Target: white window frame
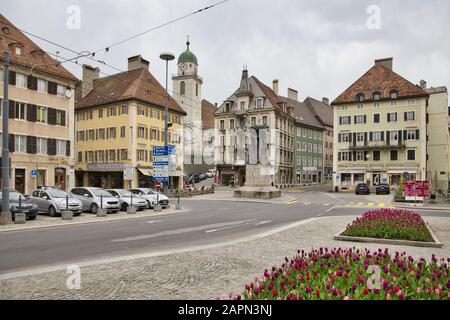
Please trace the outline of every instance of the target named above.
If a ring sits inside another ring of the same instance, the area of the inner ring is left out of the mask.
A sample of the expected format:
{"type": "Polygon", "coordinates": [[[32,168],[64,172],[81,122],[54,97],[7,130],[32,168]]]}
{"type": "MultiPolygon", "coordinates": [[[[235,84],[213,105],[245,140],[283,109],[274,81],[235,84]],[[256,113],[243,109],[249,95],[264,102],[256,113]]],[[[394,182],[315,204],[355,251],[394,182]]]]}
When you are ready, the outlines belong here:
{"type": "Polygon", "coordinates": [[[15,151],[13,152],[22,153],[26,153],[27,141],[27,136],[23,135],[15,135],[14,137],[15,151]]]}
{"type": "Polygon", "coordinates": [[[406,111],[406,121],[415,121],[415,111],[406,111]],[[409,119],[409,116],[412,115],[412,119],[409,119]]]}
{"type": "Polygon", "coordinates": [[[57,84],[57,96],[62,97],[66,96],[65,95],[66,87],[60,84],[57,84]]]}
{"type": "Polygon", "coordinates": [[[43,138],[37,137],[36,144],[36,150],[37,154],[47,154],[48,150],[47,148],[48,144],[48,140],[47,138],[43,138]]]}
{"type": "Polygon", "coordinates": [[[23,74],[19,73],[16,73],[16,87],[21,88],[27,88],[27,76],[23,74]]]}
{"type": "Polygon", "coordinates": [[[37,83],[37,91],[43,93],[47,93],[48,91],[48,81],[44,79],[38,78],[37,83]]]}
{"type": "Polygon", "coordinates": [[[59,156],[65,156],[66,154],[66,140],[56,140],[56,155],[59,156]]]}

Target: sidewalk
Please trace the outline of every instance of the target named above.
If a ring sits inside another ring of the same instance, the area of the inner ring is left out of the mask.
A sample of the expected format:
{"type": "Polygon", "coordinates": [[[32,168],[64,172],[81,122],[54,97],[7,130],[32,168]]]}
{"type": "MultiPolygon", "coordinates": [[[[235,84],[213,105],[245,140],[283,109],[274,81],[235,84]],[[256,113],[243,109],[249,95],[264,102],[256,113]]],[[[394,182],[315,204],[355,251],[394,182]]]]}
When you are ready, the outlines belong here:
{"type": "Polygon", "coordinates": [[[427,203],[423,204],[419,203],[416,204],[412,203],[392,202],[392,206],[396,207],[397,208],[411,209],[432,210],[441,211],[445,211],[450,214],[450,203],[439,203],[433,204],[427,203]]]}
{"type": "Polygon", "coordinates": [[[296,198],[288,195],[282,194],[281,198],[269,199],[264,199],[242,198],[233,198],[234,191],[230,190],[216,190],[215,194],[200,195],[190,198],[185,198],[182,200],[195,201],[201,200],[208,201],[224,201],[241,202],[258,203],[281,204],[290,204],[296,202],[296,198]]]}
{"type": "Polygon", "coordinates": [[[404,251],[415,258],[423,257],[429,260],[434,253],[438,257],[450,257],[450,219],[443,217],[430,217],[426,219],[444,246],[439,249],[363,243],[344,242],[333,240],[333,236],[340,231],[356,217],[326,217],[318,219],[311,219],[303,224],[285,230],[240,242],[223,244],[209,249],[195,249],[176,252],[155,254],[149,257],[81,267],[81,288],[77,290],[68,290],[66,284],[70,276],[63,270],[14,278],[4,278],[0,282],[0,298],[5,299],[31,299],[44,300],[61,299],[99,300],[129,299],[173,299],[177,300],[188,299],[213,299],[219,296],[225,297],[231,292],[242,292],[246,283],[253,281],[255,277],[261,277],[265,269],[284,263],[284,257],[293,257],[298,249],[346,247],[366,248],[373,250],[380,248],[389,248],[391,253],[404,251]]]}
{"type": "Polygon", "coordinates": [[[38,215],[35,221],[28,221],[24,224],[13,224],[4,226],[0,226],[0,233],[5,232],[25,230],[46,228],[53,227],[59,227],[104,222],[109,222],[123,220],[144,218],[147,217],[155,217],[165,215],[185,213],[188,211],[185,209],[177,211],[173,204],[171,208],[165,209],[160,212],[156,212],[152,210],[147,210],[139,212],[135,214],[128,214],[125,212],[119,212],[115,214],[109,214],[105,217],[98,217],[92,214],[84,213],[78,217],[74,217],[73,220],[64,220],[60,217],[52,217],[45,215],[38,215]]]}

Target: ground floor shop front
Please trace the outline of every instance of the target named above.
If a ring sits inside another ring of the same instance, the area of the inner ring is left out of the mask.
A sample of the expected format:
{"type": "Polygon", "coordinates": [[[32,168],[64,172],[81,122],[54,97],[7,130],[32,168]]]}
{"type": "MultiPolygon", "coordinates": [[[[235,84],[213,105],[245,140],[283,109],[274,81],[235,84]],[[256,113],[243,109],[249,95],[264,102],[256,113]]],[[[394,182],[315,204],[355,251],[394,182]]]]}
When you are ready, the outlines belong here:
{"type": "MultiPolygon", "coordinates": [[[[61,163],[49,163],[41,162],[37,163],[16,161],[13,157],[10,163],[10,173],[9,188],[25,195],[30,195],[32,191],[40,187],[47,186],[52,186],[61,188],[63,190],[68,190],[75,186],[75,173],[74,166],[61,163]]],[[[1,178],[0,180],[0,188],[1,186],[1,178]]]]}
{"type": "Polygon", "coordinates": [[[372,170],[362,169],[358,170],[354,169],[344,169],[338,170],[334,177],[334,186],[343,191],[347,190],[351,191],[355,190],[355,187],[360,183],[366,183],[371,187],[375,187],[381,184],[387,184],[394,189],[400,184],[400,180],[403,178],[408,181],[425,180],[425,172],[415,168],[405,168],[403,169],[393,169],[389,170],[377,169],[370,169],[372,170]]]}
{"type": "MultiPolygon", "coordinates": [[[[153,177],[153,172],[152,168],[134,168],[133,180],[128,180],[124,179],[124,170],[104,171],[97,170],[95,171],[76,171],[76,187],[94,187],[106,189],[120,189],[143,188],[155,188],[156,182],[153,177]]],[[[169,189],[174,190],[183,186],[183,172],[177,172],[177,175],[169,177],[169,189]]]]}
{"type": "Polygon", "coordinates": [[[295,184],[297,185],[320,184],[324,182],[323,172],[321,168],[313,167],[307,168],[309,167],[301,167],[296,169],[296,173],[295,184]]]}

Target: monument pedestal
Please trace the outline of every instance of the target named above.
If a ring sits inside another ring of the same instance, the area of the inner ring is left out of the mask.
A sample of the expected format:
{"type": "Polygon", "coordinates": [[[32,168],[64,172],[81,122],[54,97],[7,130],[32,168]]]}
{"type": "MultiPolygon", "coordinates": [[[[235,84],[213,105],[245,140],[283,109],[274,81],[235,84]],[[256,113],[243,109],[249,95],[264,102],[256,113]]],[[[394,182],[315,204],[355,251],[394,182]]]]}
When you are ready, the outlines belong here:
{"type": "Polygon", "coordinates": [[[238,189],[234,191],[234,197],[237,198],[271,199],[281,197],[281,191],[276,188],[272,186],[272,178],[274,175],[274,169],[270,166],[265,166],[260,164],[258,165],[246,165],[246,181],[245,186],[238,189]]]}

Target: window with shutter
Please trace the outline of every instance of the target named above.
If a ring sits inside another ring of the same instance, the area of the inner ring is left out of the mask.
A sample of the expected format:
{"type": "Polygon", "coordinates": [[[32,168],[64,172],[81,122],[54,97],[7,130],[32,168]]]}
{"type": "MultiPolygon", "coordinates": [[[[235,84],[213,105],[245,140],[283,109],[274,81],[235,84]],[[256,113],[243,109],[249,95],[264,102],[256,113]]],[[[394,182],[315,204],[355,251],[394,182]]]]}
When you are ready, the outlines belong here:
{"type": "Polygon", "coordinates": [[[66,156],[69,157],[71,156],[71,141],[67,140],[66,143],[66,156]]]}
{"type": "Polygon", "coordinates": [[[9,118],[11,119],[15,119],[15,101],[11,100],[9,100],[9,118]]]}
{"type": "Polygon", "coordinates": [[[15,72],[10,70],[9,73],[9,83],[10,85],[14,85],[15,87],[16,83],[16,74],[15,72]]]}
{"type": "Polygon", "coordinates": [[[48,108],[48,124],[52,125],[56,125],[56,109],[50,108],[48,108]]]}
{"type": "Polygon", "coordinates": [[[37,120],[37,107],[36,105],[28,104],[27,109],[27,121],[32,122],[36,122],[37,120]]]}
{"type": "Polygon", "coordinates": [[[14,134],[9,134],[9,152],[13,153],[14,151],[15,153],[15,138],[14,134]]]}

